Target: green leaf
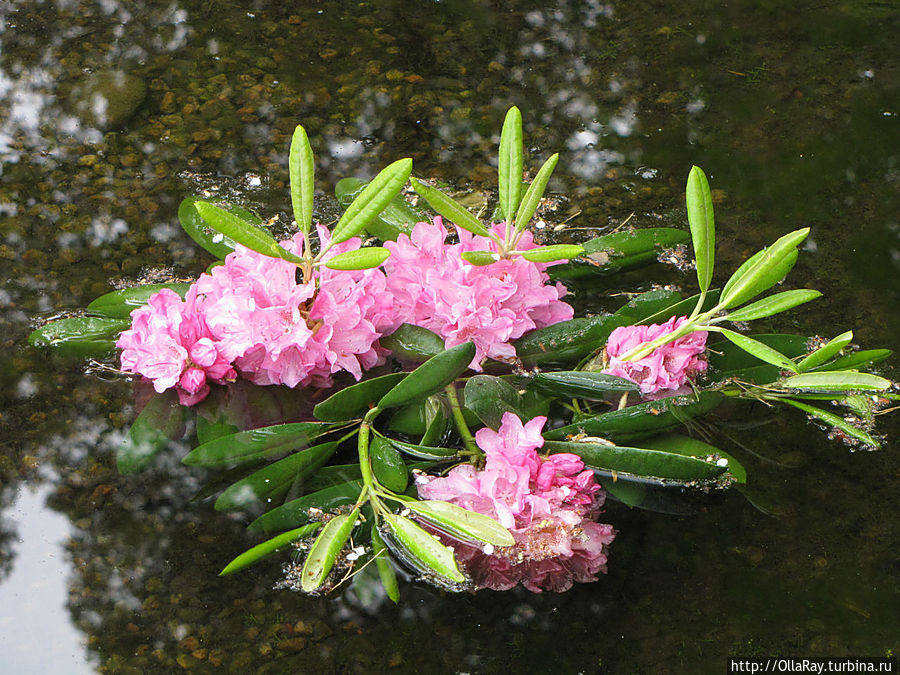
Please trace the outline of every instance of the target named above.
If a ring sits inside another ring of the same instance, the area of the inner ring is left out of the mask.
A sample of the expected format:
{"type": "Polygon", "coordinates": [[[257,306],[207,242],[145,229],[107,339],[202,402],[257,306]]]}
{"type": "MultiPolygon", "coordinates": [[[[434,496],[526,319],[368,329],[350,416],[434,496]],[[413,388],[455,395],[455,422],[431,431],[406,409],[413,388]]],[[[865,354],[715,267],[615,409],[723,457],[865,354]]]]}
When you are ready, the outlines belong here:
{"type": "Polygon", "coordinates": [[[92,301],[87,307],[88,312],[111,318],[129,318],[132,311],[137,308],[145,305],[151,296],[163,289],[167,288],[174,291],[183,299],[191,284],[185,283],[166,283],[164,284],[148,284],[122,289],[105,294],[92,301]]]}
{"type": "Polygon", "coordinates": [[[344,505],[353,504],[359,497],[362,487],[362,480],[353,480],[319,490],[290,501],[260,516],[248,526],[248,531],[259,532],[271,532],[293,528],[310,521],[310,509],[317,509],[321,511],[329,511],[344,505]]]}
{"type": "Polygon", "coordinates": [[[797,367],[800,372],[809,371],[825,363],[835,356],[854,339],[852,331],[847,331],[831,340],[826,344],[809,354],[798,363],[797,367]]]}
{"type": "Polygon", "coordinates": [[[641,323],[648,318],[670,308],[682,300],[681,294],[676,291],[661,289],[655,289],[638,295],[614,312],[614,316],[621,318],[623,322],[622,325],[635,325],[641,323]]]}
{"type": "MultiPolygon", "coordinates": [[[[383,241],[395,241],[400,234],[410,235],[415,224],[428,220],[425,212],[411,205],[402,194],[398,194],[395,198],[391,200],[381,213],[371,220],[365,227],[366,232],[383,241]]],[[[335,187],[335,195],[341,207],[346,208],[368,183],[356,178],[342,178],[335,187]]]]}
{"type": "Polygon", "coordinates": [[[551,175],[557,164],[559,156],[557,152],[545,161],[525,193],[519,206],[515,217],[516,231],[521,231],[528,225],[539,205],[551,175]]]}
{"type": "Polygon", "coordinates": [[[528,366],[552,363],[572,363],[598,349],[604,345],[610,333],[617,327],[626,324],[624,320],[613,315],[604,315],[569,320],[534,330],[513,342],[518,357],[528,366]]]}
{"type": "Polygon", "coordinates": [[[745,467],[731,455],[714,446],[699,440],[681,435],[673,434],[654,438],[641,444],[652,449],[683,455],[704,458],[719,456],[719,462],[723,459],[727,460],[727,469],[736,482],[744,484],[747,479],[747,473],[745,467]]]}
{"type": "Polygon", "coordinates": [[[377,405],[381,409],[403,405],[415,400],[424,398],[442,389],[468,369],[476,351],[474,343],[468,342],[454,347],[434,356],[419,366],[380,399],[377,405]]]}
{"type": "Polygon", "coordinates": [[[474,412],[484,424],[495,430],[499,428],[503,414],[507,412],[513,413],[521,419],[527,420],[529,416],[524,412],[522,398],[515,387],[499,377],[482,374],[478,374],[468,379],[465,385],[464,392],[465,407],[474,412]]]}
{"type": "Polygon", "coordinates": [[[498,173],[499,203],[505,222],[511,227],[520,201],[523,171],[523,141],[521,112],[514,106],[508,110],[502,127],[498,159],[498,173]]]}
{"type": "Polygon", "coordinates": [[[403,323],[392,334],[380,338],[379,343],[383,348],[389,349],[394,357],[402,361],[420,363],[443,351],[445,347],[443,338],[426,328],[412,324],[403,323]]]}
{"type": "Polygon", "coordinates": [[[379,266],[390,256],[390,252],[387,248],[379,247],[366,247],[351,251],[336,255],[328,260],[324,265],[330,269],[337,270],[357,270],[374,268],[379,266]]]}
{"type": "MultiPolygon", "coordinates": [[[[447,435],[448,429],[451,425],[451,416],[443,391],[426,398],[424,402],[424,417],[425,427],[418,444],[425,446],[440,445],[447,435]]],[[[466,411],[463,409],[464,417],[466,411]]]]}
{"type": "Polygon", "coordinates": [[[179,404],[175,390],[169,390],[161,394],[153,395],[133,423],[118,450],[116,459],[119,472],[124,475],[130,475],[144,470],[162,449],[166,447],[180,431],[184,421],[184,407],[179,404]]]}
{"type": "Polygon", "coordinates": [[[863,350],[851,353],[840,357],[830,363],[818,367],[817,371],[845,370],[856,369],[876,363],[889,357],[893,352],[888,349],[874,349],[872,350],[863,350]]]}
{"type": "Polygon", "coordinates": [[[467,251],[460,254],[460,257],[464,260],[475,266],[486,266],[499,261],[502,257],[497,253],[486,250],[475,250],[473,251],[467,251]]]}
{"type": "Polygon", "coordinates": [[[781,237],[769,247],[755,254],[736,271],[725,285],[721,295],[721,303],[724,308],[739,306],[781,281],[796,261],[797,254],[796,247],[808,236],[809,228],[802,228],[781,237]]]}
{"type": "Polygon", "coordinates": [[[796,289],[782,292],[772,295],[733,311],[726,316],[729,321],[749,321],[773,315],[782,312],[820,297],[821,293],[815,290],[805,289],[796,289]]]}
{"type": "Polygon", "coordinates": [[[358,507],[350,513],[336,516],[327,522],[309,550],[301,572],[301,587],[303,591],[309,593],[319,588],[324,582],[330,572],[340,552],[349,538],[359,516],[358,507]]]}
{"type": "Polygon", "coordinates": [[[642,477],[662,480],[683,482],[712,480],[726,471],[726,467],[717,465],[716,461],[708,461],[704,457],[694,457],[672,452],[648,448],[619,446],[590,442],[569,442],[547,441],[544,447],[550,453],[572,453],[582,458],[587,466],[600,471],[612,474],[622,473],[642,477]]]}
{"type": "Polygon", "coordinates": [[[829,412],[789,398],[783,398],[778,400],[806,412],[807,414],[820,420],[829,426],[838,429],[851,438],[862,443],[869,448],[879,448],[880,444],[875,438],[865,431],[853,425],[834,413],[829,412]]]}
{"type": "Polygon", "coordinates": [[[54,320],[35,330],[28,336],[28,341],[31,346],[40,348],[48,347],[65,356],[84,357],[101,357],[113,351],[119,334],[131,326],[131,320],[100,317],[72,317],[54,320]]]}
{"type": "Polygon", "coordinates": [[[477,541],[502,547],[515,545],[515,540],[510,532],[498,522],[489,516],[463,508],[445,501],[431,500],[421,501],[411,500],[403,502],[403,506],[413,512],[420,518],[453,538],[463,541],[477,541]]]}
{"type": "Polygon", "coordinates": [[[763,343],[736,332],[721,328],[716,332],[719,332],[730,341],[748,353],[765,362],[775,366],[795,373],[799,372],[796,364],[783,354],[763,343]]]}
{"type": "Polygon", "coordinates": [[[228,211],[213,204],[202,201],[196,201],[194,207],[203,219],[210,227],[223,234],[232,240],[243,245],[252,250],[268,257],[283,259],[296,264],[303,264],[303,260],[280,246],[270,234],[251,223],[228,211]]]}
{"type": "Polygon", "coordinates": [[[301,125],[297,125],[293,134],[289,155],[289,166],[290,190],[293,213],[298,229],[304,233],[308,233],[312,224],[315,183],[315,165],[314,156],[305,130],[301,125]]]}
{"type": "Polygon", "coordinates": [[[413,161],[407,157],[396,161],[386,167],[365,187],[349,206],[333,229],[330,246],[346,241],[364,229],[372,219],[379,215],[390,202],[398,195],[410,176],[413,161]]]}
{"type": "MultiPolygon", "coordinates": [[[[689,315],[698,303],[700,298],[700,294],[698,294],[675,303],[652,314],[643,318],[638,322],[645,325],[652,324],[659,324],[663,323],[673,316],[680,316],[689,315]]],[[[713,308],[717,303],[719,296],[719,290],[712,290],[707,293],[704,303],[700,311],[707,311],[713,308]]]]}
{"type": "Polygon", "coordinates": [[[688,396],[671,397],[630,406],[625,408],[595,415],[543,433],[544,438],[551,440],[565,440],[569,435],[585,434],[619,442],[656,435],[667,430],[684,425],[692,418],[708,412],[725,399],[720,392],[704,391],[698,397],[688,396]]]}
{"type": "Polygon", "coordinates": [[[889,380],[872,374],[853,371],[826,371],[824,372],[809,372],[787,378],[778,383],[782,387],[807,392],[855,392],[859,391],[876,392],[884,391],[890,388],[893,383],[889,380]]]}
{"type": "Polygon", "coordinates": [[[609,495],[629,507],[638,507],[642,505],[647,497],[648,489],[646,483],[619,479],[618,475],[614,478],[604,475],[599,475],[598,481],[609,495]]]}
{"type": "Polygon", "coordinates": [[[399,604],[399,588],[396,575],[390,561],[388,552],[377,528],[372,528],[371,533],[371,538],[373,551],[373,555],[380,579],[387,595],[395,604],[399,604]]]}
{"type": "MultiPolygon", "coordinates": [[[[759,359],[745,351],[726,339],[707,343],[707,351],[709,366],[707,373],[709,378],[715,381],[720,381],[728,378],[735,377],[743,381],[759,384],[768,384],[781,378],[781,369],[775,366],[761,363],[759,359]]],[[[771,347],[789,358],[799,357],[807,351],[807,340],[805,336],[785,334],[753,334],[752,338],[771,347]]]]}
{"type": "Polygon", "coordinates": [[[715,233],[712,197],[708,182],[705,174],[699,167],[693,166],[689,174],[686,187],[686,196],[687,212],[695,255],[697,276],[700,289],[704,291],[708,290],[712,279],[714,265],[715,245],[715,233]]]}
{"type": "Polygon", "coordinates": [[[584,250],[581,245],[563,244],[557,244],[555,245],[543,246],[525,251],[520,254],[522,258],[531,262],[546,263],[570,259],[582,254],[584,250]]]}
{"type": "Polygon", "coordinates": [[[638,386],[630,380],[599,372],[577,371],[559,371],[557,372],[539,372],[534,375],[533,384],[538,391],[553,396],[591,400],[605,400],[611,392],[638,391],[638,386]]]}
{"type": "Polygon", "coordinates": [[[240,509],[263,501],[276,499],[284,495],[290,487],[315,472],[327,462],[338,446],[338,442],[330,442],[311,447],[294,453],[255,472],[227,488],[219,497],[215,503],[215,510],[226,511],[240,509]]]}
{"type": "Polygon", "coordinates": [[[313,533],[323,525],[317,522],[305,525],[301,527],[281,534],[246,551],[235,558],[218,575],[224,576],[240,570],[277,551],[297,540],[313,533]]]}
{"type": "Polygon", "coordinates": [[[402,452],[416,458],[425,460],[444,461],[453,459],[457,457],[457,449],[413,444],[391,438],[386,439],[397,449],[402,452]]]}
{"type": "Polygon", "coordinates": [[[646,228],[642,229],[626,230],[594,238],[583,243],[584,253],[568,263],[554,266],[547,271],[552,278],[575,280],[598,276],[604,276],[656,262],[661,251],[687,242],[690,238],[689,234],[681,230],[673,228],[646,228]]]}
{"type": "Polygon", "coordinates": [[[392,550],[402,559],[422,571],[428,571],[454,583],[463,583],[467,580],[456,565],[453,549],[440,543],[436,538],[409,519],[392,513],[386,513],[383,517],[389,536],[385,541],[389,546],[393,544],[392,550]]]}
{"type": "MultiPolygon", "coordinates": [[[[181,225],[185,232],[199,245],[220,260],[224,258],[234,250],[234,241],[222,233],[210,228],[195,208],[195,204],[201,200],[197,197],[190,197],[183,200],[179,206],[178,217],[181,225]]],[[[259,216],[236,204],[221,204],[225,209],[241,219],[255,226],[259,226],[263,223],[259,216]]]]}
{"type": "Polygon", "coordinates": [[[371,464],[374,475],[381,485],[394,492],[401,493],[406,489],[409,475],[407,467],[400,454],[389,441],[379,435],[374,435],[370,442],[371,464]]]}
{"type": "Polygon", "coordinates": [[[324,422],[337,422],[358,419],[362,418],[382,397],[407,376],[403,371],[365,380],[342,389],[314,407],[313,413],[316,418],[324,422]]]}
{"type": "Polygon", "coordinates": [[[425,199],[432,208],[442,216],[460,228],[480,236],[490,237],[489,231],[460,203],[436,189],[412,177],[411,184],[416,193],[425,199]]]}
{"type": "Polygon", "coordinates": [[[182,459],[183,463],[190,466],[201,466],[211,468],[219,468],[247,464],[272,458],[307,446],[310,441],[332,429],[333,425],[321,422],[302,422],[276,425],[240,432],[221,437],[197,447],[182,459]]]}

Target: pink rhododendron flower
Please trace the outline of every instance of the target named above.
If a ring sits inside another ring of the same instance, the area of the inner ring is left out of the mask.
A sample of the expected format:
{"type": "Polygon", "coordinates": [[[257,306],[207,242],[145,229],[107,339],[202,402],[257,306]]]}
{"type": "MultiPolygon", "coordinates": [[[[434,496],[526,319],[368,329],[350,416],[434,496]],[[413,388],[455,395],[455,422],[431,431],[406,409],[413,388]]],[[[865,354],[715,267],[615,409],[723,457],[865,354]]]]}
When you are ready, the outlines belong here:
{"type": "MultiPolygon", "coordinates": [[[[396,326],[405,322],[425,327],[443,337],[448,348],[470,341],[477,347],[471,367],[479,371],[484,357],[507,361],[515,357],[515,349],[509,342],[531,330],[572,318],[573,308],[560,300],[568,291],[562,284],[548,285],[547,265],[529,262],[519,257],[499,260],[488,266],[476,266],[462,260],[461,253],[475,250],[498,250],[490,239],[458,229],[459,244],[445,243],[447,232],[439,216],[431,223],[417,223],[410,236],[401,234],[396,242],[385,242],[392,255],[384,265],[387,276],[387,290],[393,295],[396,326]]],[[[526,231],[517,246],[521,251],[535,247],[530,233],[526,231]]],[[[502,224],[494,230],[501,232],[502,224]]]]}
{"type": "Polygon", "coordinates": [[[700,357],[706,346],[707,331],[694,331],[658,348],[646,357],[632,361],[624,361],[618,358],[640,344],[670,334],[687,321],[687,317],[673,317],[663,324],[637,325],[617,328],[610,334],[606,347],[608,366],[602,372],[631,380],[638,384],[642,394],[653,394],[662,390],[677,390],[684,385],[688,378],[706,370],[707,362],[700,357]]]}
{"type": "Polygon", "coordinates": [[[209,391],[208,380],[220,383],[235,380],[236,374],[230,363],[211,338],[211,333],[203,317],[196,310],[197,293],[191,287],[184,301],[172,290],[164,289],[151,296],[146,306],[135,309],[132,313],[132,327],[121,334],[116,344],[122,350],[121,363],[123,370],[140,374],[153,381],[154,389],[160,393],[175,386],[182,404],[191,405],[203,399],[209,391]]]}
{"type": "Polygon", "coordinates": [[[514,535],[515,545],[494,551],[468,543],[452,542],[457,558],[477,588],[508,589],[520,583],[533,592],[568,590],[574,582],[595,582],[597,573],[606,571],[607,549],[615,534],[612,526],[593,522],[606,498],[590,469],[586,471],[582,460],[574,454],[563,453],[542,457],[536,451],[544,443],[540,432],[547,418],[537,417],[524,424],[513,414],[505,412],[499,432],[484,427],[476,433],[476,442],[486,455],[485,469],[479,470],[468,464],[455,467],[444,477],[421,476],[417,490],[422,499],[445,500],[496,519],[514,535]]]}

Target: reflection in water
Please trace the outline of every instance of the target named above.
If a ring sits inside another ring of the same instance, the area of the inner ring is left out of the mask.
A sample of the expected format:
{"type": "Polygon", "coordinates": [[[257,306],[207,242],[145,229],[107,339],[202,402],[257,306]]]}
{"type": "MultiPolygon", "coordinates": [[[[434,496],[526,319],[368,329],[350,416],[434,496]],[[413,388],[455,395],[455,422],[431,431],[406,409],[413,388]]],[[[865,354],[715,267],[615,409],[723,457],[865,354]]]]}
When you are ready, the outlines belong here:
{"type": "Polygon", "coordinates": [[[67,518],[45,507],[48,489],[33,491],[22,489],[8,517],[14,523],[19,536],[13,547],[14,560],[11,573],[0,587],[0,607],[9,608],[0,617],[0,649],[4,672],[26,675],[54,672],[63,672],[78,675],[97,672],[85,644],[85,635],[69,622],[66,610],[69,593],[68,584],[72,566],[65,556],[65,546],[71,531],[71,525],[67,518]]]}

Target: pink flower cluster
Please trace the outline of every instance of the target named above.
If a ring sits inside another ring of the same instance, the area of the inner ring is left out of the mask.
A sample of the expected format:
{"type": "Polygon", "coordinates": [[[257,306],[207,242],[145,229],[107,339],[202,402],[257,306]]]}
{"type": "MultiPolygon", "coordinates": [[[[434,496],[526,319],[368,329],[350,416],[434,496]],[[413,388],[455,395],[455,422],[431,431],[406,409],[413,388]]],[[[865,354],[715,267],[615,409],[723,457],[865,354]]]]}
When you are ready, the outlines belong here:
{"type": "Polygon", "coordinates": [[[445,500],[496,519],[513,534],[515,545],[493,551],[453,540],[456,557],[477,588],[507,590],[520,583],[533,592],[568,590],[574,583],[595,581],[597,573],[606,571],[607,548],[616,534],[611,525],[593,522],[606,498],[590,470],[585,470],[583,462],[576,454],[563,453],[542,457],[536,451],[544,442],[540,432],[547,418],[536,417],[524,425],[515,414],[505,413],[498,433],[486,427],[476,432],[476,441],[486,456],[485,468],[479,471],[469,464],[459,465],[442,478],[421,476],[417,494],[424,499],[445,500]]]}
{"type": "MultiPolygon", "coordinates": [[[[154,295],[146,306],[132,312],[132,327],[121,335],[116,345],[122,349],[122,368],[151,378],[158,393],[175,386],[182,404],[190,405],[204,398],[209,391],[207,380],[220,383],[234,380],[238,373],[258,384],[271,384],[328,386],[332,374],[344,369],[359,379],[363,371],[383,361],[384,352],[375,343],[379,337],[395,327],[392,298],[386,289],[382,270],[334,271],[323,267],[315,272],[314,280],[297,283],[295,264],[264,256],[238,245],[221,266],[214,267],[210,274],[204,274],[191,286],[184,302],[170,289],[154,295]]],[[[302,251],[302,237],[298,235],[280,245],[299,255],[302,251]]],[[[360,247],[358,238],[333,247],[330,256],[360,247]]],[[[329,240],[329,232],[320,226],[319,235],[324,246],[329,240]]]]}
{"type": "MultiPolygon", "coordinates": [[[[425,327],[443,337],[448,348],[471,340],[476,345],[476,354],[471,364],[473,370],[480,370],[484,357],[505,361],[515,358],[515,349],[509,342],[531,330],[573,318],[572,306],[560,300],[567,292],[563,284],[549,285],[545,264],[531,263],[519,257],[503,259],[487,266],[475,266],[463,260],[460,254],[475,250],[497,250],[492,240],[458,229],[459,244],[446,244],[447,232],[439,216],[431,223],[417,223],[410,236],[400,235],[397,241],[384,243],[392,254],[384,265],[387,275],[387,288],[394,298],[395,317],[398,324],[405,322],[425,327]]],[[[535,247],[530,232],[525,231],[517,247],[520,251],[535,247]]],[[[495,226],[495,231],[502,236],[502,226],[495,226]]]]}
{"type": "Polygon", "coordinates": [[[638,384],[642,394],[654,394],[662,390],[677,390],[683,386],[688,378],[706,370],[707,362],[700,357],[706,347],[707,331],[694,331],[658,348],[646,357],[632,361],[624,361],[618,358],[642,343],[651,341],[672,333],[687,321],[687,317],[673,317],[663,324],[637,325],[617,328],[610,334],[606,347],[608,366],[602,372],[631,380],[638,384]]]}

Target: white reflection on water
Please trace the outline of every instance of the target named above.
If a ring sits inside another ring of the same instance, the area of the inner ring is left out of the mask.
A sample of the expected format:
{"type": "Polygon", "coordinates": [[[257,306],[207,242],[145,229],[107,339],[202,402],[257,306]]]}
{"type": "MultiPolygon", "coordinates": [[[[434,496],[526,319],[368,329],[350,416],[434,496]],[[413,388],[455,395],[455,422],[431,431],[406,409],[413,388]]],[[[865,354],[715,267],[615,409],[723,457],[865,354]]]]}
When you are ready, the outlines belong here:
{"type": "Polygon", "coordinates": [[[82,633],[71,622],[71,616],[67,608],[69,564],[66,559],[63,547],[71,531],[68,519],[45,506],[48,489],[20,490],[15,507],[5,515],[13,521],[19,538],[14,546],[13,569],[0,585],[0,662],[4,673],[22,675],[56,673],[71,675],[94,674],[96,670],[89,660],[82,633]]]}

